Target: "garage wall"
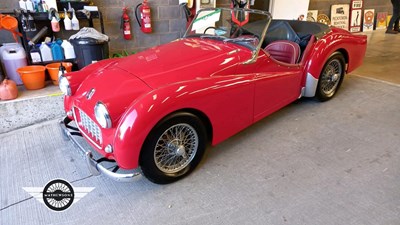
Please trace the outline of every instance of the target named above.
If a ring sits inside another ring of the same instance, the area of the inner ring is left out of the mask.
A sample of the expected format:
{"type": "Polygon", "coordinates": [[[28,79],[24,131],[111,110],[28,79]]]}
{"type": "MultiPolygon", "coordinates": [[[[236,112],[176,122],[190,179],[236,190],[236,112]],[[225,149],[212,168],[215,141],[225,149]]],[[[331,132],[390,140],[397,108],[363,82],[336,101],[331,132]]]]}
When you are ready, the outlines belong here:
{"type": "Polygon", "coordinates": [[[186,22],[182,9],[178,5],[180,0],[149,0],[150,8],[151,6],[153,32],[150,34],[146,34],[140,31],[133,12],[136,5],[142,2],[142,0],[122,0],[118,1],[112,0],[93,0],[94,4],[98,6],[103,13],[106,33],[111,38],[110,47],[111,52],[120,52],[123,50],[134,51],[140,51],[159,44],[168,42],[182,36],[185,30],[186,22]],[[132,41],[123,39],[122,32],[120,29],[120,21],[122,13],[122,7],[127,6],[131,9],[129,13],[133,35],[132,41]]]}
{"type": "MultiPolygon", "coordinates": [[[[310,0],[309,10],[310,9],[315,9],[319,10],[320,13],[323,13],[329,16],[330,16],[330,6],[333,4],[349,4],[351,0],[310,0]]],[[[389,14],[392,14],[392,8],[391,1],[389,0],[364,0],[364,8],[367,9],[375,9],[376,12],[389,12],[389,14]]]]}
{"type": "MultiPolygon", "coordinates": [[[[128,52],[135,51],[140,51],[156,45],[168,42],[177,38],[183,35],[185,29],[186,23],[183,12],[178,5],[179,0],[148,0],[152,10],[152,17],[153,33],[149,34],[145,34],[141,32],[134,18],[133,8],[143,0],[92,0],[94,4],[98,6],[103,13],[106,34],[110,36],[111,40],[110,45],[110,53],[119,53],[126,49],[128,52]],[[131,21],[131,25],[133,28],[133,40],[124,40],[120,28],[120,24],[121,10],[125,5],[132,9],[130,13],[131,21]]],[[[349,3],[351,0],[310,0],[310,9],[318,9],[321,13],[330,14],[330,4],[349,3]]],[[[392,12],[392,7],[389,0],[364,0],[366,8],[373,8],[377,11],[385,11],[392,12]]],[[[0,12],[11,11],[18,6],[18,0],[0,0],[0,12]]],[[[6,32],[0,30],[0,43],[12,41],[11,36],[6,32]]],[[[217,0],[217,7],[230,7],[230,0],[217,0]]],[[[257,7],[266,7],[265,4],[260,4],[260,0],[255,0],[257,7]]],[[[97,23],[96,28],[100,28],[97,23]]]]}

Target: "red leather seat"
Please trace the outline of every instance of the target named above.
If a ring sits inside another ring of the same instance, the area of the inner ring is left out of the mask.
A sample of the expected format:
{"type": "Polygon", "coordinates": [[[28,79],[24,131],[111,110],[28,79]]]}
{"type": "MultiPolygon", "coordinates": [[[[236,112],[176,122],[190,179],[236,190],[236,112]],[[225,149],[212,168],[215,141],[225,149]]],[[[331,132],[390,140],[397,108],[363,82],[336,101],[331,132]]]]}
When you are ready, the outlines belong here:
{"type": "Polygon", "coordinates": [[[279,40],[273,42],[268,45],[265,49],[271,56],[273,58],[284,63],[295,64],[298,62],[300,54],[300,48],[298,44],[294,42],[286,40],[279,40]]]}

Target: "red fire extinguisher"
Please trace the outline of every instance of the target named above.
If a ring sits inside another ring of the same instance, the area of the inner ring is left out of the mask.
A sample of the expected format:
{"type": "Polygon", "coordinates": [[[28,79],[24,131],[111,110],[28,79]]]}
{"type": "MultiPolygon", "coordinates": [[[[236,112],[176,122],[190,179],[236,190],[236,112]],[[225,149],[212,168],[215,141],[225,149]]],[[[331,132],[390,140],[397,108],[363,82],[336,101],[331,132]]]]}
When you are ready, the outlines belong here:
{"type": "Polygon", "coordinates": [[[124,39],[129,40],[132,38],[130,22],[130,18],[127,12],[127,7],[123,8],[123,13],[121,19],[121,28],[123,31],[123,33],[124,39]]]}
{"type": "Polygon", "coordinates": [[[138,23],[141,28],[142,32],[146,33],[150,33],[152,32],[151,21],[151,10],[147,0],[143,0],[143,3],[138,4],[136,7],[135,12],[135,16],[138,23]],[[138,14],[138,8],[140,12],[140,19],[139,21],[138,14]]]}

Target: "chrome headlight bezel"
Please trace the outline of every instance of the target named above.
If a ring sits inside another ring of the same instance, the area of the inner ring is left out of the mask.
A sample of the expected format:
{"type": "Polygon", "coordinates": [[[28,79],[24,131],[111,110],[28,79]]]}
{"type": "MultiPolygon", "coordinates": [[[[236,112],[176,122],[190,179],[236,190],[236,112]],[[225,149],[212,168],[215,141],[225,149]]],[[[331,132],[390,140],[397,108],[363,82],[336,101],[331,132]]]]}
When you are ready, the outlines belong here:
{"type": "Polygon", "coordinates": [[[110,128],[112,127],[112,123],[111,118],[106,106],[101,102],[97,102],[94,108],[95,117],[99,125],[103,128],[110,128]]]}
{"type": "Polygon", "coordinates": [[[62,91],[64,95],[70,96],[72,95],[72,91],[68,80],[67,77],[66,77],[62,75],[61,77],[60,75],[59,82],[59,87],[61,91],[62,91]]]}

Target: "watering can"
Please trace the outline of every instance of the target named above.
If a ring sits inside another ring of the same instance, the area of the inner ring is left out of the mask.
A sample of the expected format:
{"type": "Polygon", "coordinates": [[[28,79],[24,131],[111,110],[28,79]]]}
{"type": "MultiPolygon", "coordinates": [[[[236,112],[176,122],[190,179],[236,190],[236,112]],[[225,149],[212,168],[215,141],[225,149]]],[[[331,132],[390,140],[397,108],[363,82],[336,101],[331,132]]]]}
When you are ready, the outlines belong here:
{"type": "Polygon", "coordinates": [[[4,29],[12,33],[15,41],[18,42],[17,35],[20,36],[22,36],[23,35],[15,30],[18,28],[18,23],[17,19],[9,15],[6,15],[0,14],[0,29],[4,29]]]}

